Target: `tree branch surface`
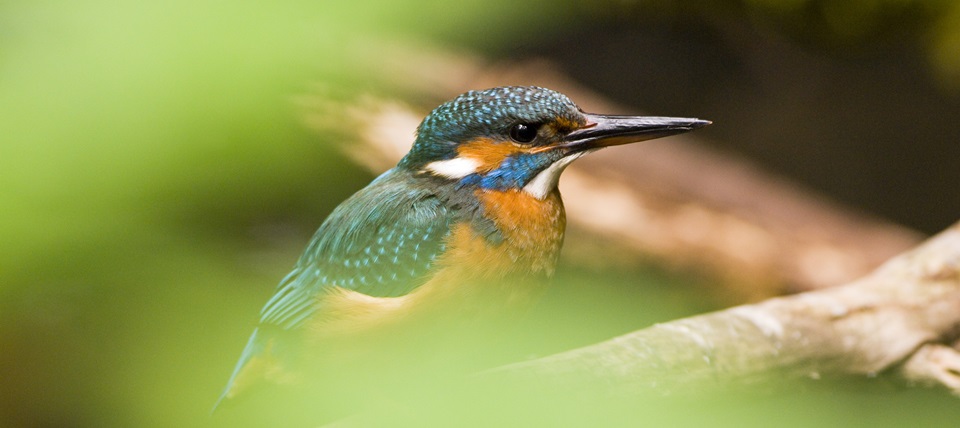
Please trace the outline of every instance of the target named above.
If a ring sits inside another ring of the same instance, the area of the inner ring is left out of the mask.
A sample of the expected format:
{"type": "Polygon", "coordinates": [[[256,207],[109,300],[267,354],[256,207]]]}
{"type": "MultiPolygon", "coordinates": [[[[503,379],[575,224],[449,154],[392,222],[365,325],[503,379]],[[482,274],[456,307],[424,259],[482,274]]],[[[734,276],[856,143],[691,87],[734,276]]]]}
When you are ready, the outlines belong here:
{"type": "Polygon", "coordinates": [[[894,368],[907,379],[916,382],[941,385],[960,395],[960,353],[951,345],[960,332],[960,227],[958,223],[915,249],[894,258],[867,276],[846,285],[793,295],[657,325],[589,346],[534,360],[502,367],[488,374],[566,386],[608,385],[624,393],[655,390],[664,393],[712,384],[748,383],[784,377],[792,378],[874,374],[894,368]]]}

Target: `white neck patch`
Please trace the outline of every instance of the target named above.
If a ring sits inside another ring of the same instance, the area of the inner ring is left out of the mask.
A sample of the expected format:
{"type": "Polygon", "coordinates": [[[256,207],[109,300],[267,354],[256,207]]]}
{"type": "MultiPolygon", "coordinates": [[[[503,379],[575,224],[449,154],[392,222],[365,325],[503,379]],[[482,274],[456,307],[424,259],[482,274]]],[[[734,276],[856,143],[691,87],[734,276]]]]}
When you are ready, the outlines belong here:
{"type": "Polygon", "coordinates": [[[542,200],[557,188],[560,175],[569,164],[580,157],[590,152],[589,150],[564,157],[555,162],[539,173],[523,187],[523,191],[531,195],[537,199],[542,200]]]}
{"type": "Polygon", "coordinates": [[[423,169],[437,175],[452,179],[459,179],[467,176],[476,173],[480,166],[480,162],[474,158],[466,157],[456,157],[456,158],[428,163],[423,169]]]}

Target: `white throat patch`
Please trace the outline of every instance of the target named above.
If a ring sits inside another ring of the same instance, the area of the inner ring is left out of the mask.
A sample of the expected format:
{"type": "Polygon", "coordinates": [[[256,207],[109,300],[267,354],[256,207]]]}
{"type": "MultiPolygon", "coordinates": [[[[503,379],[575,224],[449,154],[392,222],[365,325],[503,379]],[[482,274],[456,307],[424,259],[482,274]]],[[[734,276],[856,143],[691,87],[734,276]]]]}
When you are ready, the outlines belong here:
{"type": "Polygon", "coordinates": [[[564,157],[555,162],[539,173],[523,187],[523,191],[540,200],[542,200],[553,191],[557,187],[560,175],[569,164],[580,157],[590,152],[589,150],[564,157]]]}
{"type": "Polygon", "coordinates": [[[437,175],[452,179],[457,179],[465,177],[476,172],[480,166],[480,162],[475,159],[467,157],[456,157],[456,158],[428,163],[423,169],[437,175]]]}

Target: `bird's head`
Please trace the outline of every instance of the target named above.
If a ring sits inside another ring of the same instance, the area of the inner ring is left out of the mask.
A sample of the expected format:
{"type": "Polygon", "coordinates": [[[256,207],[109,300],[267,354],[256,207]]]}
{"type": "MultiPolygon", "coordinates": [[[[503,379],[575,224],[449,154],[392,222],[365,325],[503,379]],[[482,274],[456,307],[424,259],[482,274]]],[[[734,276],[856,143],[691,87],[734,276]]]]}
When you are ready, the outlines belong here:
{"type": "Polygon", "coordinates": [[[548,89],[536,87],[500,87],[479,91],[467,92],[433,110],[418,127],[416,140],[413,147],[398,165],[414,172],[456,181],[463,186],[494,190],[522,189],[538,199],[543,199],[555,189],[561,172],[569,163],[583,155],[604,147],[642,141],[690,131],[711,123],[703,120],[683,118],[600,115],[585,113],[564,95],[548,89]]]}

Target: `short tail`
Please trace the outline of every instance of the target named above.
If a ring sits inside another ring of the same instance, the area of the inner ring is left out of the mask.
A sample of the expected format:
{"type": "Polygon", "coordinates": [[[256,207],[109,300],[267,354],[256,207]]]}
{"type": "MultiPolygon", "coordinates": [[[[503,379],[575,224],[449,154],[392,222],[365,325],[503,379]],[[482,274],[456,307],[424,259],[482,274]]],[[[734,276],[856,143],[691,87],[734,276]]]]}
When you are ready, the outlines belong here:
{"type": "Polygon", "coordinates": [[[257,357],[262,355],[266,347],[264,341],[259,336],[259,329],[255,329],[247,343],[236,366],[229,379],[225,388],[211,410],[211,414],[226,400],[234,397],[244,384],[249,383],[249,370],[251,361],[257,357]]]}

